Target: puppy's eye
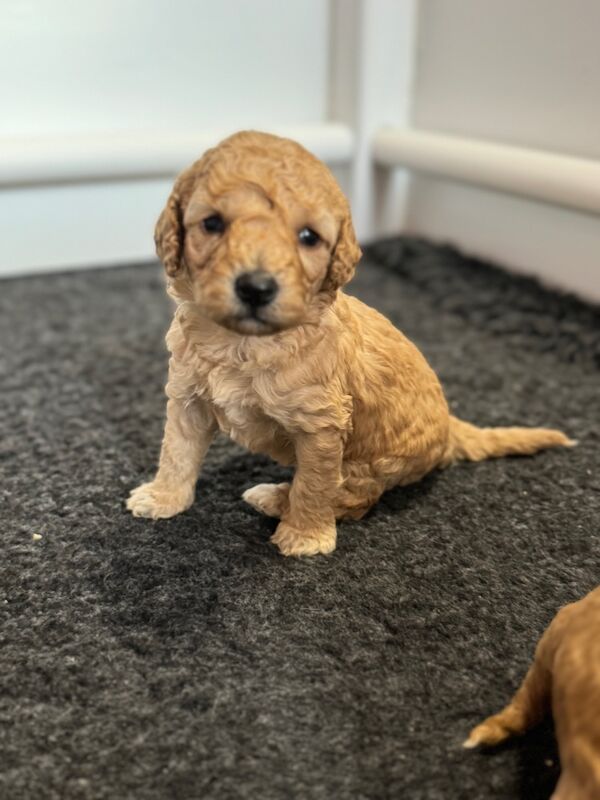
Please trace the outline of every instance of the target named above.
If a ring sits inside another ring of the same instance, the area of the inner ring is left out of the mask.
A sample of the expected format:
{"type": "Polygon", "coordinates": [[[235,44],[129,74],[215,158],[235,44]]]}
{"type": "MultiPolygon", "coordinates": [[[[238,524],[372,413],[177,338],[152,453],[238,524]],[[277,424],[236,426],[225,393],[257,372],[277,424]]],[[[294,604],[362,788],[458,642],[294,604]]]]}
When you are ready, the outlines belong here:
{"type": "Polygon", "coordinates": [[[225,222],[220,214],[213,214],[203,220],[202,224],[204,229],[207,233],[214,234],[218,234],[222,233],[225,229],[225,222]]]}
{"type": "Polygon", "coordinates": [[[315,247],[321,240],[319,235],[315,231],[308,227],[305,227],[299,231],[298,235],[298,239],[301,244],[307,247],[315,247]]]}

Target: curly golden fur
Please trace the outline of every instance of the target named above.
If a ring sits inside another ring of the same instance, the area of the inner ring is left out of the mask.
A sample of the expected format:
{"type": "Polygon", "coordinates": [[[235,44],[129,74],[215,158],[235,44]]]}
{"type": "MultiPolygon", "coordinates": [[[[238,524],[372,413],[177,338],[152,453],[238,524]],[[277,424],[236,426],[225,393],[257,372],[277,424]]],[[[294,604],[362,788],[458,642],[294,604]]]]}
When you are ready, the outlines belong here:
{"type": "Polygon", "coordinates": [[[292,484],[258,485],[243,495],[254,508],[281,519],[272,540],[286,556],[330,553],[336,546],[336,518],[363,516],[386,489],[416,481],[432,470],[461,457],[474,460],[511,453],[532,453],[544,447],[570,444],[561,432],[542,429],[479,429],[451,417],[438,379],[418,350],[383,316],[340,290],[351,278],[361,253],[355,237],[347,201],[328,169],[297,143],[263,133],[243,131],[223,141],[180,175],[156,227],[156,249],[168,273],[169,291],[178,304],[167,338],[170,359],[166,428],[156,479],[133,490],[127,505],[134,514],[154,518],[169,517],[190,507],[202,460],[217,428],[250,450],[263,453],[297,469],[292,484]],[[249,305],[237,291],[240,277],[257,276],[275,295],[258,306],[249,305]]]}
{"type": "Polygon", "coordinates": [[[521,686],[508,706],[473,729],[464,746],[470,748],[480,745],[495,745],[516,734],[521,734],[540,721],[550,709],[554,717],[562,770],[561,777],[552,798],[556,800],[598,800],[600,796],[600,586],[581,600],[562,608],[553,620],[538,644],[534,661],[521,686]]]}

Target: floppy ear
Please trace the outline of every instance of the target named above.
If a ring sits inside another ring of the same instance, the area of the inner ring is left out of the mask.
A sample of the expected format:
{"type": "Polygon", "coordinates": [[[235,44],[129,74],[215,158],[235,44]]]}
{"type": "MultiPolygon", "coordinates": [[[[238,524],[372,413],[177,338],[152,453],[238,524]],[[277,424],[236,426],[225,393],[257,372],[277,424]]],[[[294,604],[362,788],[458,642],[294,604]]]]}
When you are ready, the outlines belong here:
{"type": "Polygon", "coordinates": [[[182,261],[183,240],[184,236],[181,205],[178,185],[180,181],[177,181],[164,209],[160,215],[155,227],[154,237],[157,254],[164,266],[168,276],[173,277],[181,271],[183,266],[182,261]]]}
{"type": "Polygon", "coordinates": [[[348,212],[342,221],[336,244],[332,254],[328,272],[323,286],[325,290],[335,291],[351,279],[362,253],[357,241],[350,215],[348,212]]]}

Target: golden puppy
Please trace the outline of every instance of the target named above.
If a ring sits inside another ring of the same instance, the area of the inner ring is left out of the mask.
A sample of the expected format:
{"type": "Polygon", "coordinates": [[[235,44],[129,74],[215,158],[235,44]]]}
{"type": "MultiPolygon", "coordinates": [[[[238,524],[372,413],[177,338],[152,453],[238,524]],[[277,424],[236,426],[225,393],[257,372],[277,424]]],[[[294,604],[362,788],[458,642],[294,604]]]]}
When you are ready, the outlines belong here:
{"type": "Polygon", "coordinates": [[[134,515],[156,518],[170,517],[190,507],[203,458],[217,428],[252,451],[265,453],[296,470],[292,484],[260,485],[246,491],[243,498],[258,510],[281,519],[272,540],[286,556],[332,552],[336,543],[336,518],[363,516],[386,489],[420,480],[429,471],[458,459],[474,460],[514,453],[533,453],[542,448],[571,443],[561,432],[543,429],[479,429],[450,415],[439,381],[420,353],[385,317],[339,290],[351,278],[361,253],[355,238],[347,201],[328,169],[297,143],[263,133],[241,132],[223,141],[180,175],[155,229],[157,251],[166,268],[170,293],[179,304],[167,337],[170,359],[166,424],[157,477],[132,492],[127,505],[134,515]]]}
{"type": "Polygon", "coordinates": [[[508,706],[498,714],[490,717],[472,730],[464,746],[494,745],[514,734],[520,734],[540,721],[547,711],[552,710],[559,747],[562,774],[552,798],[556,800],[598,800],[600,796],[600,586],[581,600],[561,608],[538,644],[534,661],[521,686],[508,706]]]}

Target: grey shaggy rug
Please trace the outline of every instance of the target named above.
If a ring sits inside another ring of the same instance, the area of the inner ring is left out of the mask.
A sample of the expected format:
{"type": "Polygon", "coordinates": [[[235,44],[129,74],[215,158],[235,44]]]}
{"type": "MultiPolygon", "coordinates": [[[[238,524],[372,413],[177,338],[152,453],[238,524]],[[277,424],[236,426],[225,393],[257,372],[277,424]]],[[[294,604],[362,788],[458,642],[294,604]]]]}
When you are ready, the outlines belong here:
{"type": "Polygon", "coordinates": [[[338,550],[329,557],[287,561],[267,542],[276,522],[258,515],[239,498],[255,482],[283,480],[286,471],[221,439],[211,449],[192,509],[175,519],[155,522],[132,518],[122,504],[129,490],[151,474],[157,459],[163,418],[166,359],[163,337],[171,314],[159,266],[149,265],[0,282],[0,501],[1,536],[0,798],[180,799],[387,798],[436,799],[549,798],[559,770],[551,723],[504,747],[484,753],[463,751],[461,744],[472,724],[503,706],[524,675],[538,638],[558,608],[595,587],[600,571],[598,448],[600,312],[576,300],[546,291],[534,283],[422,241],[390,240],[370,247],[350,290],[385,313],[419,345],[443,380],[454,413],[484,425],[555,425],[581,441],[577,448],[450,468],[412,487],[389,492],[365,520],[340,525],[338,550]]]}

